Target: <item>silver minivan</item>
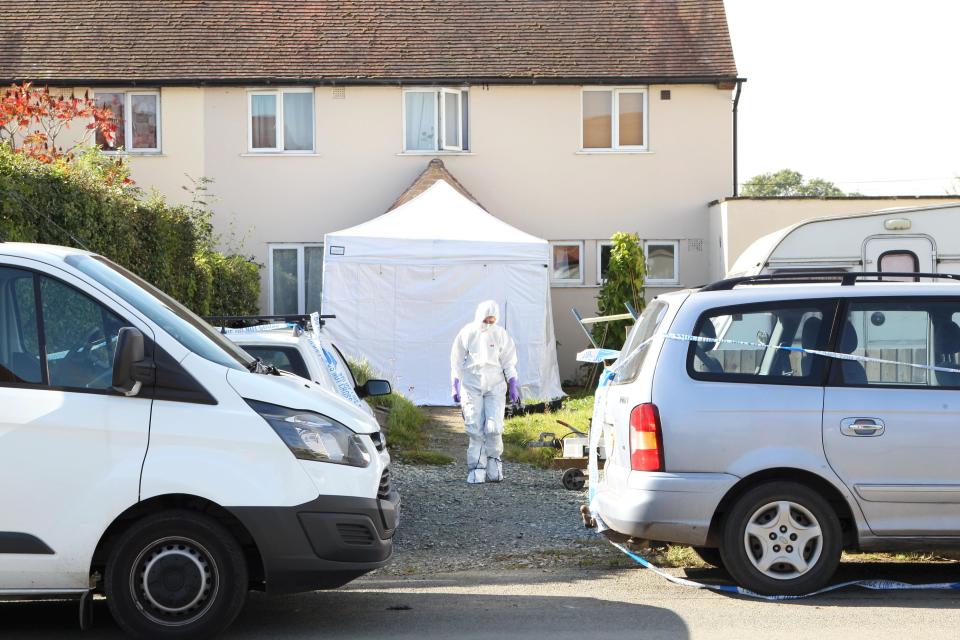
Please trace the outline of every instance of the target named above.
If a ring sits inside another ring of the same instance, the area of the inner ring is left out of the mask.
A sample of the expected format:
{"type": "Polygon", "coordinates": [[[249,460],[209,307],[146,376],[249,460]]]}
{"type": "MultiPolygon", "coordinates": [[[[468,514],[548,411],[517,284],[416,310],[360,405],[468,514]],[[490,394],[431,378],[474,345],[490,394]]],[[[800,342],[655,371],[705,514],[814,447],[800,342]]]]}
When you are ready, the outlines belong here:
{"type": "Polygon", "coordinates": [[[763,594],[804,594],[826,585],[836,570],[842,550],[943,549],[960,543],[960,284],[928,276],[911,276],[910,282],[877,281],[878,273],[826,276],[754,276],[663,295],[649,304],[631,331],[617,361],[602,378],[593,420],[592,453],[603,444],[608,459],[592,491],[591,510],[608,529],[636,538],[692,545],[706,562],[725,568],[740,585],[763,594]]]}

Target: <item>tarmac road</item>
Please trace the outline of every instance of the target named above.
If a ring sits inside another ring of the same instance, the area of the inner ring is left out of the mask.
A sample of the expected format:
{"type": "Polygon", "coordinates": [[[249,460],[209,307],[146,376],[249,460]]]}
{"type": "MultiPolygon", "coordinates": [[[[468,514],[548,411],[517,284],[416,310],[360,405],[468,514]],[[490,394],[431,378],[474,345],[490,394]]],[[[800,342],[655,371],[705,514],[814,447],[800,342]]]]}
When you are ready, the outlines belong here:
{"type": "MultiPolygon", "coordinates": [[[[779,638],[853,639],[960,638],[960,591],[897,591],[875,592],[852,588],[833,594],[790,603],[771,603],[675,586],[642,569],[560,569],[548,571],[505,570],[416,576],[368,576],[341,590],[279,597],[251,594],[246,608],[225,638],[243,639],[374,638],[443,638],[495,640],[501,638],[590,639],[779,638]]],[[[22,639],[75,638],[87,640],[122,638],[102,599],[95,603],[95,628],[83,634],[77,630],[75,605],[67,602],[0,603],[0,638],[22,639]]],[[[837,580],[880,578],[922,583],[960,581],[960,564],[850,564],[844,564],[837,580]]],[[[716,570],[687,570],[686,575],[694,580],[723,581],[726,575],[716,570]]]]}

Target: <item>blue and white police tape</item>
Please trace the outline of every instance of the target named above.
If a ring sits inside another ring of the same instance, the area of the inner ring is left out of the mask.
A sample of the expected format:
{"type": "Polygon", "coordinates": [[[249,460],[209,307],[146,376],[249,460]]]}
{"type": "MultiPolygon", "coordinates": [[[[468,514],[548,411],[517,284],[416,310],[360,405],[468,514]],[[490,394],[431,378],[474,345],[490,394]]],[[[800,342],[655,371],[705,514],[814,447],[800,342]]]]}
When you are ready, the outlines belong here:
{"type": "MultiPolygon", "coordinates": [[[[711,338],[670,332],[654,335],[640,343],[625,358],[616,360],[608,369],[615,377],[618,372],[639,356],[648,345],[659,338],[670,340],[711,344],[715,345],[736,345],[758,350],[774,349],[788,352],[813,355],[843,360],[877,364],[901,366],[921,370],[956,374],[960,373],[960,364],[956,367],[948,367],[918,363],[907,362],[854,354],[813,349],[788,345],[770,344],[721,338],[711,338]]],[[[577,361],[597,363],[621,355],[612,350],[600,349],[587,349],[577,354],[577,361]]]]}
{"type": "Polygon", "coordinates": [[[656,566],[640,555],[629,550],[622,544],[611,542],[612,545],[634,560],[638,564],[677,585],[699,589],[705,589],[771,601],[787,601],[807,598],[849,587],[855,586],[871,590],[960,590],[960,582],[915,584],[889,580],[858,580],[848,581],[828,586],[810,593],[799,595],[764,595],[733,585],[715,585],[702,583],[675,576],[656,566]]]}
{"type": "Polygon", "coordinates": [[[283,329],[295,328],[297,323],[273,323],[247,327],[234,328],[226,327],[218,327],[217,330],[225,334],[242,334],[257,333],[283,329]]]}

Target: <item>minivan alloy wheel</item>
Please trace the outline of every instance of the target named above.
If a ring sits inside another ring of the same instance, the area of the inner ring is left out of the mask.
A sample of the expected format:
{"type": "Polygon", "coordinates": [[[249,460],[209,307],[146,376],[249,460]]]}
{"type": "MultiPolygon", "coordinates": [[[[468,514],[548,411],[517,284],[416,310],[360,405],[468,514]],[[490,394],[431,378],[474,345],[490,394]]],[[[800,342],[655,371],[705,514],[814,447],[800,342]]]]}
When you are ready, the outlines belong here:
{"type": "Polygon", "coordinates": [[[794,579],[807,573],[819,561],[822,550],[822,530],[815,516],[803,506],[794,502],[781,500],[763,505],[752,514],[744,531],[744,544],[747,556],[758,571],[771,578],[779,580],[794,579]]]}
{"type": "Polygon", "coordinates": [[[749,590],[766,595],[800,595],[810,593],[826,585],[838,566],[843,544],[842,528],[836,509],[824,496],[822,491],[792,480],[772,480],[759,483],[736,497],[724,515],[721,525],[719,544],[723,565],[738,584],[749,590]]]}
{"type": "Polygon", "coordinates": [[[179,626],[187,624],[203,616],[216,598],[220,580],[218,567],[208,551],[196,541],[181,537],[168,537],[153,542],[142,550],[131,568],[129,584],[131,595],[144,615],[158,624],[169,626],[179,626]]]}

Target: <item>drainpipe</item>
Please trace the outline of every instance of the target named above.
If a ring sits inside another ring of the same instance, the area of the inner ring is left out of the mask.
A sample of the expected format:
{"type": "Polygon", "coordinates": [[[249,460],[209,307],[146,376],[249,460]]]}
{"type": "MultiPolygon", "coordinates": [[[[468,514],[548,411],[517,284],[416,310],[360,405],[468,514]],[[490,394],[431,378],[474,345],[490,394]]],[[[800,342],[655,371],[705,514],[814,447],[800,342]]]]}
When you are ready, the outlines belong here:
{"type": "Polygon", "coordinates": [[[737,79],[736,84],[736,91],[733,104],[733,188],[732,192],[734,197],[738,197],[738,105],[741,93],[742,84],[745,80],[737,79]]]}

